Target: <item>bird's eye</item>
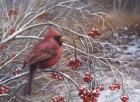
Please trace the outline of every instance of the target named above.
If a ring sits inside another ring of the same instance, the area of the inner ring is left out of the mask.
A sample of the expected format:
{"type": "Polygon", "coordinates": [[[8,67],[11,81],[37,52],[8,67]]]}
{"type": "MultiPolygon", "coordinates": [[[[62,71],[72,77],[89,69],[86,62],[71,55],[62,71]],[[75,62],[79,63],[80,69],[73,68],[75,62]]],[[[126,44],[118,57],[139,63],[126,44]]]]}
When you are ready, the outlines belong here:
{"type": "Polygon", "coordinates": [[[60,38],[60,36],[56,36],[53,38],[57,41],[60,41],[61,36],[60,38]]]}
{"type": "Polygon", "coordinates": [[[61,36],[57,35],[59,36],[55,36],[54,38],[56,42],[57,41],[60,46],[62,45],[61,36]]]}

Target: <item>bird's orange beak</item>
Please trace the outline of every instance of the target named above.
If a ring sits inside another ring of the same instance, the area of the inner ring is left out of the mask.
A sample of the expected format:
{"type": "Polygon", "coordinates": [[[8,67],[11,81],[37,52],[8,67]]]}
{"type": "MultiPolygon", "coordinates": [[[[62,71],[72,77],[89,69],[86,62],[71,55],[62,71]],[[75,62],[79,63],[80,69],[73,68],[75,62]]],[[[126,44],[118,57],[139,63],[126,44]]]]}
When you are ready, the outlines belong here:
{"type": "Polygon", "coordinates": [[[65,41],[65,37],[62,36],[61,39],[62,43],[63,42],[65,41]]]}

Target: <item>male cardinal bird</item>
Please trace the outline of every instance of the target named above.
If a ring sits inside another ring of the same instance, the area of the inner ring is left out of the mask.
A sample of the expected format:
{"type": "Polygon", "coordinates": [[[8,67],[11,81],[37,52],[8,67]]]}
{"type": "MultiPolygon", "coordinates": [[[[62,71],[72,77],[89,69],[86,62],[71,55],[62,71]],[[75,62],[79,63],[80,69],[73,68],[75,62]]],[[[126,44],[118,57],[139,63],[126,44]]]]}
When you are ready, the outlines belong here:
{"type": "Polygon", "coordinates": [[[62,44],[63,42],[63,37],[55,30],[51,28],[50,28],[48,32],[46,37],[39,43],[34,47],[32,51],[28,54],[26,60],[25,58],[25,63],[23,67],[28,66],[29,68],[29,77],[28,82],[26,86],[25,93],[25,95],[31,95],[32,87],[32,83],[35,73],[35,72],[37,68],[42,69],[49,68],[56,64],[57,64],[57,63],[60,59],[63,52],[63,48],[62,44]]]}

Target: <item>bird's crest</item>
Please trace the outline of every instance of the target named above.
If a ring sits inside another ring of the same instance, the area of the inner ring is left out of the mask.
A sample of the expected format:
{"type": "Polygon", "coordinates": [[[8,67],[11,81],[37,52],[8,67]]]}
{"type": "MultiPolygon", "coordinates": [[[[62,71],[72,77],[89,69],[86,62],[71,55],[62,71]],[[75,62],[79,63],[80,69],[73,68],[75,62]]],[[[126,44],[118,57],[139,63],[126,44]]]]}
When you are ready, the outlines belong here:
{"type": "Polygon", "coordinates": [[[52,28],[50,28],[48,29],[47,38],[54,37],[58,35],[60,35],[58,31],[52,28]]]}

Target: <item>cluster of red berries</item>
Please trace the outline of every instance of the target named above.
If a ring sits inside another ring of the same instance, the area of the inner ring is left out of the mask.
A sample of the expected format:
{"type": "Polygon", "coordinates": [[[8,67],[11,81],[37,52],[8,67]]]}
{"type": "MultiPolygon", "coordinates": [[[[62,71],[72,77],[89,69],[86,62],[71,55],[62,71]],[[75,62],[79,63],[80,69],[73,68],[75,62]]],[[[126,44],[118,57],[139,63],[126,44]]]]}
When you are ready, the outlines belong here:
{"type": "Polygon", "coordinates": [[[16,31],[15,28],[11,28],[8,33],[10,34],[8,35],[11,35],[16,31]]]}
{"type": "Polygon", "coordinates": [[[73,69],[79,68],[80,67],[82,63],[80,59],[76,58],[71,58],[69,62],[68,61],[68,66],[69,66],[73,69]]]}
{"type": "Polygon", "coordinates": [[[22,71],[22,69],[20,68],[18,68],[14,70],[13,73],[15,75],[17,75],[21,73],[22,71]]]}
{"type": "Polygon", "coordinates": [[[4,86],[0,87],[0,94],[3,94],[7,93],[10,89],[10,87],[8,86],[4,86]]]}
{"type": "Polygon", "coordinates": [[[116,82],[112,83],[112,85],[108,88],[111,90],[118,90],[122,87],[121,86],[119,82],[116,82]]]}
{"type": "Polygon", "coordinates": [[[0,46],[0,51],[9,47],[8,46],[7,44],[3,44],[1,45],[0,46]]]}
{"type": "Polygon", "coordinates": [[[51,73],[52,78],[56,79],[57,80],[64,80],[64,77],[58,73],[54,72],[55,73],[51,73]]]}
{"type": "Polygon", "coordinates": [[[88,82],[87,83],[91,82],[93,78],[91,74],[88,72],[87,71],[83,77],[84,82],[88,82]]]}
{"type": "Polygon", "coordinates": [[[66,102],[63,96],[54,96],[56,97],[52,97],[52,101],[55,102],[66,102]]]}
{"type": "Polygon", "coordinates": [[[79,95],[83,101],[84,102],[97,102],[97,98],[98,98],[102,89],[100,90],[99,88],[93,89],[87,89],[86,87],[83,87],[79,88],[79,95]]]}
{"type": "Polygon", "coordinates": [[[129,98],[128,96],[122,96],[121,98],[121,102],[128,102],[129,98]]]}
{"type": "Polygon", "coordinates": [[[89,36],[93,38],[97,37],[95,36],[100,36],[101,35],[98,30],[93,30],[89,32],[88,35],[89,36]]]}

